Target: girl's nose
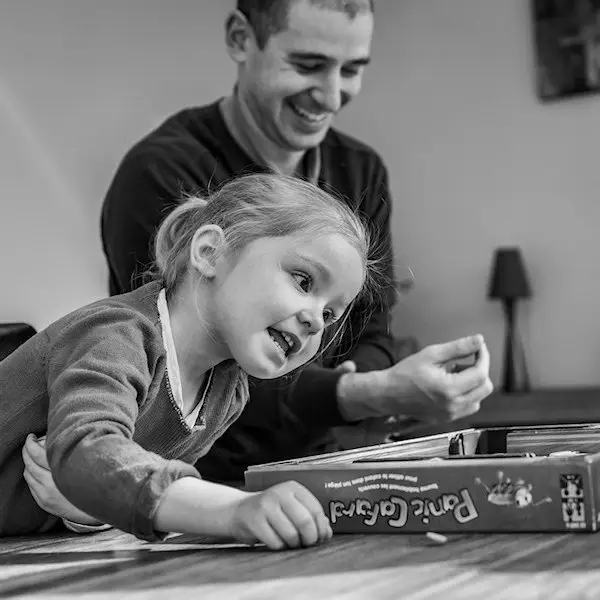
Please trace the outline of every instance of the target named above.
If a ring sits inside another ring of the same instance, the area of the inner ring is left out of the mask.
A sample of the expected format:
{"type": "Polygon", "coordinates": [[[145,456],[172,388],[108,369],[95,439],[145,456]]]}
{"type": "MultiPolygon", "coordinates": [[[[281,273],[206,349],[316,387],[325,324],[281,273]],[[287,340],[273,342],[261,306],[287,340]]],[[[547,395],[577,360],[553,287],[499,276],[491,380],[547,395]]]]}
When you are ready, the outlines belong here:
{"type": "Polygon", "coordinates": [[[319,309],[314,309],[310,310],[308,309],[300,312],[298,318],[302,325],[306,327],[309,335],[317,335],[324,327],[324,321],[322,311],[319,309]]]}

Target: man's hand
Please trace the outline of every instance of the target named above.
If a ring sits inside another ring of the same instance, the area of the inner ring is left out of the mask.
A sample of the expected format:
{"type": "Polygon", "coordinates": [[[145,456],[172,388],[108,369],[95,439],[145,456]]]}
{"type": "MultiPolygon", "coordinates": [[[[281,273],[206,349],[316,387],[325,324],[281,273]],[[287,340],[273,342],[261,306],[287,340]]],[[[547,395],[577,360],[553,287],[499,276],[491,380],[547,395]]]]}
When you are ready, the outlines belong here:
{"type": "Polygon", "coordinates": [[[83,525],[98,525],[101,523],[78,509],[73,505],[60,493],[55,484],[48,464],[45,449],[45,439],[38,439],[30,433],[27,437],[22,453],[25,466],[23,475],[36,502],[42,509],[51,514],[83,525]]]}
{"type": "Polygon", "coordinates": [[[489,377],[490,356],[482,336],[476,335],[442,344],[431,345],[385,370],[366,373],[347,373],[342,376],[338,385],[338,399],[342,415],[350,422],[371,417],[402,415],[425,421],[447,421],[465,417],[478,411],[482,400],[492,392],[493,386],[489,377]],[[450,366],[454,361],[475,355],[476,359],[473,365],[458,372],[452,372],[450,366]]]}
{"type": "Polygon", "coordinates": [[[357,371],[357,368],[356,363],[351,360],[346,360],[335,368],[334,370],[338,372],[345,373],[353,373],[357,371]]]}

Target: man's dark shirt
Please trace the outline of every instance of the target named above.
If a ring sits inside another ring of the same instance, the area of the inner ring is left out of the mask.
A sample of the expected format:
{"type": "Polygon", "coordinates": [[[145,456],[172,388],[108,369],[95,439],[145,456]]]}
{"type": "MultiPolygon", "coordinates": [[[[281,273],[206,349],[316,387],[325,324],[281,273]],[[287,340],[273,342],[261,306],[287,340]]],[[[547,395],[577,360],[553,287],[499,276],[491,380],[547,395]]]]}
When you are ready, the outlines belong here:
{"type": "MultiPolygon", "coordinates": [[[[381,159],[371,148],[334,129],[330,129],[320,146],[321,164],[318,186],[339,197],[365,217],[377,242],[373,256],[380,261],[382,291],[374,302],[360,301],[352,310],[349,326],[340,344],[330,349],[318,362],[290,376],[275,380],[251,380],[251,400],[240,418],[197,465],[204,478],[222,481],[240,480],[247,465],[311,454],[322,450],[330,428],[344,423],[338,407],[336,389],[340,374],[331,369],[346,359],[354,360],[359,371],[382,370],[395,362],[394,346],[389,326],[389,312],[395,300],[390,225],[391,202],[387,171],[381,159]]],[[[207,106],[183,110],[171,117],[140,141],[128,152],[119,166],[104,200],[101,225],[103,246],[109,267],[109,284],[111,296],[126,292],[144,283],[143,273],[152,263],[152,243],[160,222],[188,193],[206,194],[238,175],[269,171],[249,157],[234,140],[221,114],[219,102],[207,106]]]]}

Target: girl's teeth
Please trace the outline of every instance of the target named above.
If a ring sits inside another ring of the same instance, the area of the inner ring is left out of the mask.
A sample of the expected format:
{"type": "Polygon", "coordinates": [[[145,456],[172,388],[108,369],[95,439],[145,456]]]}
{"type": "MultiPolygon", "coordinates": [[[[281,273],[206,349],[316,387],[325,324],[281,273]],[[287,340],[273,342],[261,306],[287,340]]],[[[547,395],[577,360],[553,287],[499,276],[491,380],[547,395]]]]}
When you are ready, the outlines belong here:
{"type": "Polygon", "coordinates": [[[271,334],[270,335],[270,336],[273,341],[279,349],[280,349],[284,356],[286,355],[286,351],[285,350],[281,345],[279,341],[271,334]]]}

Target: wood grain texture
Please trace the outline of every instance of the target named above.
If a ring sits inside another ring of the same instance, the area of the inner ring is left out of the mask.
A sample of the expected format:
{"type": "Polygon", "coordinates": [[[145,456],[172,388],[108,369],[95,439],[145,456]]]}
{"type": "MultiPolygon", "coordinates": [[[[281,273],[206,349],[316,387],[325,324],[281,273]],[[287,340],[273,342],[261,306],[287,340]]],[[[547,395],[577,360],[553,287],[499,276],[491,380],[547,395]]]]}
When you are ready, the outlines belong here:
{"type": "MultiPolygon", "coordinates": [[[[600,598],[600,534],[449,534],[448,543],[440,545],[419,534],[338,535],[326,545],[296,551],[276,552],[198,537],[174,536],[162,543],[145,543],[116,530],[85,536],[68,533],[24,538],[0,539],[0,598],[79,599],[109,600],[153,599],[280,600],[395,599],[418,600],[441,598],[445,600],[575,600],[600,598]]],[[[546,423],[600,422],[600,389],[538,391],[525,395],[491,397],[470,423],[455,422],[452,428],[501,425],[509,416],[512,424],[546,423]]]]}
{"type": "Polygon", "coordinates": [[[450,535],[448,543],[440,545],[421,535],[337,535],[329,544],[303,550],[272,552],[260,547],[250,548],[238,544],[185,536],[175,536],[162,543],[145,543],[121,532],[109,531],[89,536],[66,534],[0,540],[0,597],[126,599],[181,599],[200,598],[257,600],[272,599],[401,599],[413,600],[434,598],[548,600],[600,598],[600,536],[593,534],[558,534],[450,535]]]}

